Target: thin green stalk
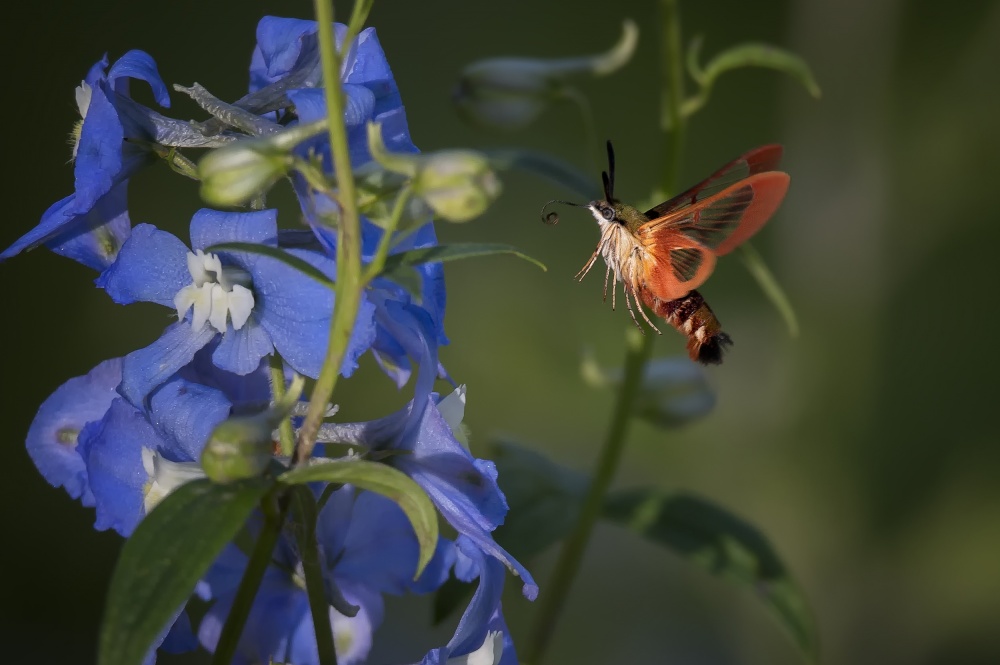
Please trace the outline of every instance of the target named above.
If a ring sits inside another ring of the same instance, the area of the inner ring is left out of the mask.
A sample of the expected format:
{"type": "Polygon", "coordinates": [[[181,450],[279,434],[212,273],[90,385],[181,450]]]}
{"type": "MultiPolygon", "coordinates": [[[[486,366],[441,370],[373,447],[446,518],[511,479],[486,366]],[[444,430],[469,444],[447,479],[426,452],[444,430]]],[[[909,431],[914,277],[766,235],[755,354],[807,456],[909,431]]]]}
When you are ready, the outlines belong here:
{"type": "MultiPolygon", "coordinates": [[[[580,565],[594,526],[602,511],[605,498],[621,459],[646,365],[652,356],[655,334],[642,335],[634,328],[629,330],[623,377],[616,400],[612,420],[577,522],[562,548],[552,579],[544,588],[541,605],[525,653],[524,663],[540,665],[553,635],[556,624],[580,565]]],[[[681,106],[683,95],[683,77],[679,19],[676,0],[662,0],[664,56],[664,116],[671,119],[666,162],[663,177],[663,189],[669,193],[675,191],[680,165],[684,127],[681,106]]]]}
{"type": "Polygon", "coordinates": [[[329,612],[330,606],[326,599],[324,588],[323,571],[320,563],[318,547],[315,531],[317,509],[310,490],[303,486],[295,486],[290,493],[295,505],[295,511],[297,515],[300,553],[310,609],[314,626],[320,665],[337,665],[335,642],[329,612]]]}
{"type": "Polygon", "coordinates": [[[367,284],[379,274],[384,266],[386,258],[394,240],[393,236],[412,194],[412,189],[410,185],[405,185],[398,194],[394,206],[375,255],[365,270],[363,282],[367,284]]]}
{"type": "Polygon", "coordinates": [[[230,665],[250,612],[253,602],[272,557],[272,553],[279,538],[287,512],[287,507],[276,508],[272,503],[273,497],[269,496],[264,499],[262,506],[265,517],[262,528],[253,551],[250,556],[245,570],[219,638],[212,660],[212,665],[230,665]]]}
{"type": "Polygon", "coordinates": [[[328,131],[337,183],[341,210],[338,227],[336,299],[326,357],[313,391],[305,419],[299,433],[294,458],[295,464],[303,464],[311,457],[316,435],[334,389],[353,328],[361,297],[360,218],[344,120],[344,96],[339,78],[340,58],[336,48],[333,31],[334,12],[331,0],[314,0],[321,56],[325,94],[329,124],[328,131]]]}
{"type": "Polygon", "coordinates": [[[623,380],[608,433],[601,451],[594,477],[590,485],[577,522],[563,546],[551,580],[544,586],[539,611],[525,654],[524,662],[536,665],[541,663],[554,631],[555,626],[577,573],[594,525],[601,513],[605,497],[618,467],[627,437],[644,367],[652,352],[652,333],[644,336],[635,328],[628,330],[628,341],[623,380]]]}
{"type": "MultiPolygon", "coordinates": [[[[280,403],[285,394],[285,380],[283,362],[275,353],[271,356],[270,369],[270,378],[273,403],[280,403]]],[[[280,454],[284,457],[291,457],[294,451],[295,436],[293,427],[289,418],[284,418],[278,427],[279,435],[280,454]]]]}
{"type": "Polygon", "coordinates": [[[669,128],[663,182],[664,191],[669,194],[675,191],[677,184],[681,162],[685,124],[685,117],[682,111],[684,96],[683,60],[678,0],[661,0],[663,16],[662,46],[664,50],[663,109],[664,116],[669,119],[669,128]]]}

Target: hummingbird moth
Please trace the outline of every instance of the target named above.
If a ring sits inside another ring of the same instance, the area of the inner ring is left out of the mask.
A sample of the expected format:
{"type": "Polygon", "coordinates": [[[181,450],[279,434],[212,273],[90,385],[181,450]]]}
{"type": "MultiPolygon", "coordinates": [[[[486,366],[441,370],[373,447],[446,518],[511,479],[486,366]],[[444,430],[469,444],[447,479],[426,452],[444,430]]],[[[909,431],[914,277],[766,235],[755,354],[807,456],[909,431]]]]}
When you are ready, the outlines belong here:
{"type": "Polygon", "coordinates": [[[555,200],[542,207],[543,221],[550,224],[559,222],[555,212],[545,215],[545,209],[553,203],[589,208],[601,231],[600,240],[593,254],[575,278],[581,281],[592,268],[598,256],[602,256],[607,266],[603,294],[606,301],[609,278],[613,273],[612,304],[614,309],[617,283],[622,282],[626,305],[636,325],[643,329],[635,314],[636,309],[648,325],[660,333],[643,309],[643,305],[687,337],[687,348],[690,358],[705,364],[720,364],[725,349],[733,342],[703,297],[696,289],[707,280],[715,266],[716,258],[730,252],[757,232],[775,212],[784,198],[790,179],[787,173],[775,170],[782,155],[781,145],[766,145],[750,151],[727,164],[701,182],[680,194],[644,212],[614,198],[615,158],[610,140],[607,145],[610,170],[602,173],[605,198],[584,204],[555,200]]]}

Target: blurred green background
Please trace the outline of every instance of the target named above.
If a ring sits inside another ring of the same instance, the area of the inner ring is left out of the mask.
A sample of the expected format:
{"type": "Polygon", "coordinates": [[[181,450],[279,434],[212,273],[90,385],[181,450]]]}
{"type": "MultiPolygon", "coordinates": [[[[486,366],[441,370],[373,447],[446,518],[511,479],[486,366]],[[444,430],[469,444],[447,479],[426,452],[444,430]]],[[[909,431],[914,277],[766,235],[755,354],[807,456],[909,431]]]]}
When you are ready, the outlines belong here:
{"type": "MultiPolygon", "coordinates": [[[[792,185],[784,206],[755,243],[785,285],[801,317],[802,334],[794,341],[737,259],[724,260],[703,291],[736,343],[724,366],[710,370],[719,405],[707,421],[670,434],[637,424],[618,482],[690,489],[728,504],[767,532],[809,595],[819,619],[826,664],[992,664],[1000,662],[1000,437],[997,433],[997,251],[1000,211],[996,188],[1000,135],[1000,4],[979,0],[962,2],[835,0],[690,2],[681,6],[685,40],[703,33],[706,57],[741,40],[766,41],[794,50],[809,61],[825,94],[819,102],[773,71],[747,70],[720,78],[709,106],[689,124],[682,182],[690,184],[751,146],[783,142],[792,185]]],[[[606,366],[620,362],[628,315],[600,303],[601,274],[578,285],[570,279],[592,252],[598,233],[585,214],[569,211],[554,229],[538,222],[540,203],[570,194],[521,174],[510,174],[500,203],[475,224],[439,228],[444,241],[492,241],[513,243],[549,265],[548,273],[508,257],[449,265],[446,366],[469,387],[468,420],[475,450],[497,432],[515,436],[575,468],[586,469],[595,456],[612,407],[612,395],[586,388],[579,378],[580,351],[589,346],[606,366]]],[[[44,483],[23,450],[24,435],[39,403],[66,379],[154,340],[170,316],[155,306],[119,308],[91,284],[91,271],[39,250],[0,266],[7,316],[3,416],[9,450],[0,487],[6,548],[0,621],[5,663],[91,663],[103,594],[121,539],[91,530],[93,515],[44,483]]],[[[619,158],[618,195],[643,200],[660,179],[658,3],[632,1],[380,2],[371,16],[401,88],[415,142],[423,149],[520,145],[549,150],[590,170],[578,113],[570,106],[552,108],[531,130],[511,137],[486,133],[461,125],[450,105],[450,92],[463,63],[492,55],[561,56],[603,51],[618,38],[622,17],[633,17],[642,30],[635,59],[618,75],[581,85],[592,101],[601,137],[614,138],[619,158]]],[[[310,17],[309,2],[182,2],[19,3],[0,48],[8,65],[4,247],[35,224],[47,206],[73,189],[67,136],[77,116],[72,90],[105,50],[113,60],[131,47],[150,51],[167,83],[201,83],[226,100],[243,94],[256,21],[264,14],[310,17]]],[[[794,664],[796,651],[750,596],[685,565],[621,529],[599,527],[550,654],[550,663],[794,664]]],[[[160,166],[132,179],[132,218],[183,233],[198,202],[196,188],[160,166]]],[[[351,420],[381,415],[406,400],[370,363],[337,394],[351,420]]],[[[414,660],[432,641],[381,645],[378,662],[414,660]]],[[[532,607],[513,593],[504,605],[516,637],[526,635],[532,607]]],[[[419,636],[426,626],[425,603],[392,604],[390,617],[416,613],[408,634],[419,636]]],[[[682,353],[681,337],[668,332],[656,344],[659,355],[682,353]]],[[[172,116],[202,117],[175,92],[172,116]]],[[[542,587],[554,556],[532,563],[542,587]]],[[[284,223],[297,224],[294,207],[285,206],[284,223]]]]}

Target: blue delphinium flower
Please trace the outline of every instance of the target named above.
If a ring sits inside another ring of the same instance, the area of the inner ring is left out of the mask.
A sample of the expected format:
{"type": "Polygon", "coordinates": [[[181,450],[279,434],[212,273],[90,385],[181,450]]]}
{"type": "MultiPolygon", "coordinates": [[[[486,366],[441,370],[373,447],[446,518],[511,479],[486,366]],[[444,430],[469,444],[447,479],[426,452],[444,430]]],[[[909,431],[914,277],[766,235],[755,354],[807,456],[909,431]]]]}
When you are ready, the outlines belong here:
{"type": "Polygon", "coordinates": [[[29,429],[26,442],[27,451],[41,474],[52,486],[63,486],[73,499],[80,499],[85,506],[94,506],[94,498],[89,486],[85,461],[78,447],[80,435],[88,423],[101,420],[118,395],[116,390],[121,380],[121,358],[101,362],[86,375],[69,379],[42,403],[29,429]]]}
{"type": "Polygon", "coordinates": [[[81,454],[85,460],[97,511],[95,527],[100,530],[111,528],[127,538],[138,523],[155,505],[180,484],[205,475],[199,463],[201,451],[213,429],[230,415],[233,405],[220,390],[175,377],[163,384],[150,395],[148,412],[138,409],[122,398],[115,399],[102,419],[87,426],[80,436],[81,454]]]}
{"type": "MultiPolygon", "coordinates": [[[[395,152],[418,152],[411,139],[399,90],[374,29],[369,27],[361,32],[346,53],[341,78],[346,98],[345,116],[352,167],[359,168],[372,161],[367,142],[366,126],[368,122],[380,123],[386,147],[395,152]]],[[[270,17],[266,17],[258,23],[256,45],[250,70],[251,90],[257,90],[290,75],[301,63],[303,52],[311,47],[317,28],[316,21],[270,17]]],[[[440,263],[426,263],[417,268],[421,281],[420,303],[434,322],[436,344],[448,344],[443,324],[446,300],[442,267],[440,263]]],[[[295,179],[295,186],[304,214],[329,256],[336,256],[336,236],[322,221],[323,217],[336,212],[338,206],[323,194],[311,191],[301,179],[295,179]]],[[[401,345],[379,321],[385,317],[376,315],[376,337],[373,350],[380,365],[401,387],[408,379],[412,370],[401,345]]],[[[316,86],[322,82],[317,78],[300,88],[288,90],[287,96],[293,102],[298,121],[308,123],[326,117],[324,91],[316,86]]],[[[392,251],[397,252],[434,246],[437,242],[433,225],[428,222],[392,251]]],[[[383,233],[382,229],[362,218],[362,259],[368,262],[373,257],[383,233]]],[[[373,290],[381,290],[381,296],[372,296],[373,301],[391,299],[410,304],[412,299],[402,287],[384,278],[373,283],[373,290]]],[[[328,138],[322,134],[302,147],[323,157],[327,168],[332,170],[328,138]]],[[[339,44],[343,40],[347,27],[335,23],[335,35],[339,44]]]]}
{"type": "Polygon", "coordinates": [[[414,479],[426,492],[448,523],[486,554],[500,561],[523,580],[523,595],[534,600],[538,590],[528,570],[493,540],[492,533],[503,521],[508,509],[505,497],[496,482],[497,472],[493,462],[474,458],[459,438],[464,411],[465,391],[462,387],[446,400],[438,400],[430,391],[437,373],[437,348],[429,315],[421,308],[389,302],[385,307],[392,317],[385,320],[408,353],[420,365],[412,402],[395,414],[371,422],[323,425],[320,434],[322,439],[366,447],[371,450],[401,451],[408,454],[390,456],[386,461],[414,479]]]}
{"type": "Polygon", "coordinates": [[[149,83],[157,103],[167,108],[170,103],[167,89],[160,77],[153,59],[143,51],[134,50],[128,52],[108,69],[108,60],[106,56],[92,67],[75,93],[81,119],[73,134],[75,192],[51,206],[44,214],[39,224],[0,254],[0,261],[43,243],[54,251],[98,270],[104,269],[113,261],[119,248],[129,234],[130,224],[126,206],[127,179],[144,163],[150,153],[141,144],[151,138],[127,107],[134,103],[129,98],[129,79],[138,79],[149,83]]]}
{"type": "MultiPolygon", "coordinates": [[[[236,251],[205,253],[206,248],[226,241],[277,245],[276,210],[233,213],[203,209],[194,215],[191,225],[192,251],[171,234],[143,224],[136,227],[114,263],[97,280],[117,303],[154,302],[176,309],[180,321],[169,326],[161,338],[144,349],[128,354],[124,360],[121,393],[137,406],[152,389],[191,361],[197,351],[218,338],[219,342],[211,357],[218,368],[241,375],[255,371],[263,358],[276,351],[295,371],[315,379],[325,356],[334,301],[332,290],[283,262],[260,254],[236,251]]],[[[374,337],[372,304],[363,301],[341,371],[350,376],[360,355],[370,346],[374,337]]],[[[315,252],[293,249],[287,250],[332,277],[335,272],[333,261],[315,252]]]]}
{"type": "MultiPolygon", "coordinates": [[[[329,612],[339,664],[352,665],[365,662],[372,645],[372,635],[382,622],[384,612],[382,594],[427,593],[435,590],[446,580],[455,556],[453,545],[442,537],[434,557],[417,581],[412,580],[420,551],[411,525],[397,504],[381,496],[346,486],[334,492],[320,514],[316,532],[325,575],[346,601],[359,609],[351,618],[330,607],[329,612]]],[[[238,646],[234,664],[249,665],[264,662],[286,662],[301,665],[318,665],[318,649],[298,552],[295,544],[283,537],[274,554],[274,564],[266,572],[238,646]]],[[[199,628],[199,639],[210,652],[215,649],[248,559],[236,546],[228,546],[198,589],[203,596],[215,599],[199,628]]]]}

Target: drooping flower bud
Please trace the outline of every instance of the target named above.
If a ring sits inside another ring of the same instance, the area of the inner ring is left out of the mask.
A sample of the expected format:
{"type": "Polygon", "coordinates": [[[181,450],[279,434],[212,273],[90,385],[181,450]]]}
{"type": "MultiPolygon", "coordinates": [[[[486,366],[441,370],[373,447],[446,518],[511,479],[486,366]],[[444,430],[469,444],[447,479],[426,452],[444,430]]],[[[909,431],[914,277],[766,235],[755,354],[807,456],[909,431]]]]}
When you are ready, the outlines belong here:
{"type": "Polygon", "coordinates": [[[638,28],[634,22],[627,19],[623,24],[623,33],[619,42],[607,52],[597,55],[558,59],[537,59],[510,57],[488,59],[470,64],[462,73],[453,97],[458,110],[467,120],[483,126],[505,130],[515,130],[525,127],[537,118],[552,101],[562,96],[570,79],[584,75],[605,76],[624,66],[632,56],[638,40],[638,28]]]}
{"type": "Polygon", "coordinates": [[[274,445],[271,433],[293,409],[301,394],[304,383],[302,376],[295,376],[283,399],[265,411],[254,415],[232,417],[216,426],[202,452],[201,463],[206,475],[214,482],[227,483],[263,475],[273,460],[274,445]]]}
{"type": "Polygon", "coordinates": [[[387,150],[382,139],[380,125],[371,122],[368,126],[369,149],[374,160],[385,169],[410,178],[409,185],[414,195],[421,200],[440,218],[452,222],[465,222],[481,215],[500,194],[501,184],[485,154],[470,150],[444,150],[426,154],[392,153],[387,150]]]}
{"type": "MultiPolygon", "coordinates": [[[[634,410],[635,415],[659,427],[668,428],[678,427],[707,415],[714,407],[716,399],[703,368],[685,357],[655,359],[646,366],[634,410]]],[[[588,351],[584,356],[581,366],[581,373],[585,383],[593,387],[617,387],[622,381],[622,370],[606,370],[600,367],[588,351]]]]}
{"type": "Polygon", "coordinates": [[[275,183],[286,175],[294,163],[293,151],[299,144],[325,130],[326,120],[290,128],[265,137],[239,140],[210,152],[198,164],[198,175],[201,180],[201,195],[208,203],[219,206],[235,206],[242,205],[267,192],[275,183]]]}
{"type": "Polygon", "coordinates": [[[636,415],[658,426],[665,428],[677,427],[699,419],[709,413],[715,405],[716,398],[708,383],[706,374],[701,366],[684,357],[657,359],[648,364],[645,371],[635,411],[636,415]]]}

